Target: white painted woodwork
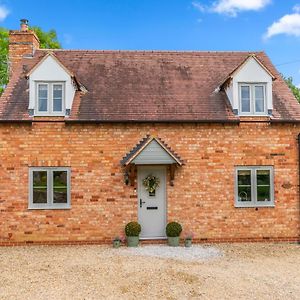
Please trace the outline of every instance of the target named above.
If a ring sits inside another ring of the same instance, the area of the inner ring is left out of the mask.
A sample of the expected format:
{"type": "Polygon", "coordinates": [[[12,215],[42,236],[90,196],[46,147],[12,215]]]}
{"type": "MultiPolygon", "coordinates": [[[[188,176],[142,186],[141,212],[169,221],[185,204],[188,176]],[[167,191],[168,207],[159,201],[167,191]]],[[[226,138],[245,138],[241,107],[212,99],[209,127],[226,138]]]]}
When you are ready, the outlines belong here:
{"type": "Polygon", "coordinates": [[[135,165],[146,164],[171,164],[176,163],[176,162],[172,156],[154,139],[141,151],[138,156],[133,159],[132,163],[137,164],[135,165]]]}

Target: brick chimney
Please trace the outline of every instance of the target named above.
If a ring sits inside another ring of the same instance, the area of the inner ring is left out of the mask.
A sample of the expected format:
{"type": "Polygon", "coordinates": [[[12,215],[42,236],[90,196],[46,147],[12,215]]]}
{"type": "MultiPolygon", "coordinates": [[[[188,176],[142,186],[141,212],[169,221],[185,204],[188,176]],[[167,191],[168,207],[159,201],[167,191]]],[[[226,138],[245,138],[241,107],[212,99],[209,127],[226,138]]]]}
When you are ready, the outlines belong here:
{"type": "Polygon", "coordinates": [[[33,56],[36,49],[39,49],[40,42],[34,31],[28,29],[28,20],[24,19],[21,19],[20,30],[9,30],[9,54],[8,52],[9,59],[9,75],[11,76],[14,72],[23,56],[33,56]]]}

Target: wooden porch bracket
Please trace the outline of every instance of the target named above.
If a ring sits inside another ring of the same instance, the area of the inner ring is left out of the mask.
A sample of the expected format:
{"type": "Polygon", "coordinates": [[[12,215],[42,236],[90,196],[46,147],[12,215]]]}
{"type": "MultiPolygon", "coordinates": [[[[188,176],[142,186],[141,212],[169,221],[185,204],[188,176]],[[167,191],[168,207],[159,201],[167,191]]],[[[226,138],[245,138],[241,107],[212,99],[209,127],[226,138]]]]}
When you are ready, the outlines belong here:
{"type": "Polygon", "coordinates": [[[175,172],[176,166],[175,164],[171,164],[169,167],[170,171],[170,185],[173,186],[174,186],[175,172]]]}
{"type": "Polygon", "coordinates": [[[137,175],[137,168],[135,164],[129,164],[127,168],[126,168],[128,172],[130,185],[133,186],[134,186],[136,177],[137,175]]]}

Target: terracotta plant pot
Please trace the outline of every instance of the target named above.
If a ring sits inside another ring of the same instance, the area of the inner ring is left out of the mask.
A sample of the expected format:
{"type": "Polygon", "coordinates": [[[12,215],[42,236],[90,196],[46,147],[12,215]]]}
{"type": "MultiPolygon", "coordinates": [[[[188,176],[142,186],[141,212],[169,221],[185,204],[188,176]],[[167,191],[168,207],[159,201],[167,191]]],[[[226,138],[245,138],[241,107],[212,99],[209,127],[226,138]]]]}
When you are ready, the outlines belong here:
{"type": "Polygon", "coordinates": [[[127,246],[130,247],[138,247],[139,243],[139,236],[127,236],[127,246]]]}
{"type": "Polygon", "coordinates": [[[179,236],[177,237],[168,237],[168,245],[174,247],[175,247],[179,246],[179,242],[180,240],[179,236]]]}

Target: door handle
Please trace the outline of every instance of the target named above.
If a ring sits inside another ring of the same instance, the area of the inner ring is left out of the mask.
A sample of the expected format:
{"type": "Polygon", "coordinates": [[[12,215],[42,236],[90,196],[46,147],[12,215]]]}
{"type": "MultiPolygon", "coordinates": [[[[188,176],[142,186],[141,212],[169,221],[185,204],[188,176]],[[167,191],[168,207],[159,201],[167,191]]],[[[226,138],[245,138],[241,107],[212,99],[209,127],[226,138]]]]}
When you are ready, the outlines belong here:
{"type": "Polygon", "coordinates": [[[144,200],[143,202],[141,198],[140,200],[140,208],[142,208],[142,206],[145,202],[144,200]]]}

